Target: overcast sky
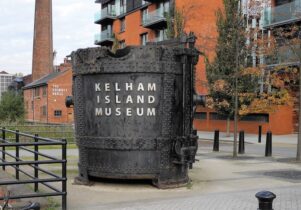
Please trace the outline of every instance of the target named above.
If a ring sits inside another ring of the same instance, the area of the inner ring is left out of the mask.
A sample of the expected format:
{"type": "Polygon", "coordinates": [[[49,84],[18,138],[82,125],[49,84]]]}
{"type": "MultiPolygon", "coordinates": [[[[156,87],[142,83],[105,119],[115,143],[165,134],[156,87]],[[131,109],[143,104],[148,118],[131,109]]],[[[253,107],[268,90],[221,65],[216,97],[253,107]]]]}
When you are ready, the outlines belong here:
{"type": "MultiPolygon", "coordinates": [[[[34,23],[34,14],[35,0],[0,0],[0,71],[4,70],[12,74],[21,72],[25,75],[31,73],[32,57],[32,50],[34,23]]],[[[74,50],[94,46],[94,35],[99,29],[94,23],[94,14],[98,9],[98,5],[94,3],[96,0],[53,0],[53,28],[54,48],[57,52],[56,64],[63,62],[63,58],[74,50]]]]}

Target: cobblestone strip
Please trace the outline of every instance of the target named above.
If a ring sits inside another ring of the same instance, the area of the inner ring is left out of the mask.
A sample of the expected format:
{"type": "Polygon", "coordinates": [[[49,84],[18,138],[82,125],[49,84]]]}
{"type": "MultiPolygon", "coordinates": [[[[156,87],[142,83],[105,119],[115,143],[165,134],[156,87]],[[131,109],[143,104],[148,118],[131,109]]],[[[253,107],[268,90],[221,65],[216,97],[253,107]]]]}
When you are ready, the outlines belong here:
{"type": "Polygon", "coordinates": [[[114,204],[110,205],[102,206],[98,206],[97,209],[126,210],[193,210],[256,210],[258,207],[258,202],[255,196],[256,192],[263,190],[269,190],[275,193],[278,196],[274,202],[274,210],[301,210],[301,185],[297,185],[292,187],[265,189],[236,192],[219,193],[197,196],[183,198],[179,198],[169,199],[158,201],[143,201],[131,203],[114,204]]]}

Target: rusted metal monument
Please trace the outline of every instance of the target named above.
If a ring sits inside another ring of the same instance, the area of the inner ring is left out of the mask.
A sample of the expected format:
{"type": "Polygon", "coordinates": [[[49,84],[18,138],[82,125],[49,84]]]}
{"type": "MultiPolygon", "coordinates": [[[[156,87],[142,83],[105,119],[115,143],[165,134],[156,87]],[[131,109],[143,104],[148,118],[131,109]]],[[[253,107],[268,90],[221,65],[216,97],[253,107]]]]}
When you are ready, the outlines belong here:
{"type": "MultiPolygon", "coordinates": [[[[114,54],[105,48],[95,48],[81,49],[72,53],[73,71],[73,98],[74,102],[76,138],[79,149],[79,176],[76,180],[87,184],[90,177],[121,179],[153,179],[153,184],[160,188],[176,187],[185,184],[189,181],[188,170],[194,164],[197,147],[197,136],[192,125],[196,99],[194,89],[194,69],[198,61],[199,53],[194,47],[195,40],[194,36],[187,36],[173,46],[172,42],[167,45],[150,45],[138,47],[128,47],[118,51],[114,54]]],[[[73,103],[69,97],[67,103],[73,103]]]]}

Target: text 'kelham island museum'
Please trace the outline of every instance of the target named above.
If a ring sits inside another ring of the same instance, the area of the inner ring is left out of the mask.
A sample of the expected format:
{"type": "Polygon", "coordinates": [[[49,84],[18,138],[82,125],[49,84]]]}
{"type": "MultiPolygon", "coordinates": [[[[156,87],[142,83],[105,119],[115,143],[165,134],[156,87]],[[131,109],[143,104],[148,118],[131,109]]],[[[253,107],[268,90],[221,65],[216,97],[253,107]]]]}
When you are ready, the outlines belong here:
{"type": "Polygon", "coordinates": [[[95,83],[96,100],[97,106],[95,109],[95,116],[119,116],[124,115],[129,117],[132,116],[156,116],[156,109],[157,101],[156,97],[157,87],[156,83],[145,83],[139,82],[138,84],[132,83],[95,83]],[[112,108],[111,104],[115,104],[120,107],[112,108]]]}

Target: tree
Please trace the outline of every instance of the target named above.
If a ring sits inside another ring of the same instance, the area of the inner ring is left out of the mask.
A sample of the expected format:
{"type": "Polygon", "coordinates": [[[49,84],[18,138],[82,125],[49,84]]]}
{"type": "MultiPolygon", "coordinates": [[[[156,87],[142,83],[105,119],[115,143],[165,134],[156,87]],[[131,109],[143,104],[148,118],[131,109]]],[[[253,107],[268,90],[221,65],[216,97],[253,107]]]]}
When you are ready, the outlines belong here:
{"type": "MultiPolygon", "coordinates": [[[[225,11],[217,10],[217,27],[219,36],[218,37],[216,49],[216,57],[212,63],[207,63],[207,76],[211,99],[209,99],[210,107],[215,109],[219,114],[225,116],[227,119],[227,133],[229,134],[230,119],[234,117],[235,113],[235,93],[236,89],[241,94],[238,103],[238,108],[251,104],[250,97],[248,97],[256,92],[257,84],[257,74],[252,74],[244,69],[245,60],[247,59],[247,49],[245,45],[246,41],[244,30],[241,26],[242,19],[239,12],[238,0],[224,0],[225,11]],[[235,60],[240,61],[238,64],[235,60]]],[[[257,73],[256,71],[251,73],[257,73]]]]}
{"type": "Polygon", "coordinates": [[[0,105],[0,120],[4,121],[8,121],[13,122],[18,120],[22,120],[24,119],[25,111],[23,101],[23,96],[19,93],[12,91],[8,91],[3,93],[1,98],[0,105]]]}
{"type": "Polygon", "coordinates": [[[301,29],[300,25],[293,24],[291,25],[287,25],[284,27],[280,27],[273,30],[274,35],[271,39],[271,43],[272,41],[276,47],[274,56],[284,63],[278,65],[275,69],[275,71],[281,71],[284,78],[282,85],[289,85],[292,92],[299,92],[299,114],[298,112],[299,123],[296,160],[301,162],[301,72],[300,74],[301,68],[301,29]],[[294,89],[295,83],[299,88],[298,90],[294,89]]]}
{"type": "MultiPolygon", "coordinates": [[[[240,13],[241,9],[239,0],[224,0],[224,11],[219,10],[217,13],[217,25],[219,36],[217,41],[216,54],[215,60],[211,63],[207,63],[207,78],[209,83],[210,95],[208,102],[210,108],[214,108],[217,112],[227,118],[227,130],[229,135],[230,118],[234,118],[234,137],[233,156],[237,157],[237,123],[240,116],[252,113],[266,113],[272,110],[268,110],[275,105],[282,105],[290,102],[290,95],[283,84],[283,77],[277,72],[266,71],[266,65],[253,63],[251,65],[248,61],[249,55],[256,54],[256,56],[266,56],[271,49],[263,39],[257,39],[258,30],[255,29],[250,31],[243,28],[244,20],[244,16],[240,13]],[[263,92],[264,88],[258,88],[259,80],[266,81],[267,91],[263,92]]],[[[253,10],[255,16],[260,13],[257,11],[253,10]]],[[[254,8],[261,10],[258,5],[254,8]]]]}
{"type": "Polygon", "coordinates": [[[111,52],[116,53],[117,50],[120,49],[120,41],[115,33],[114,35],[113,33],[113,44],[111,50],[111,52]]]}

